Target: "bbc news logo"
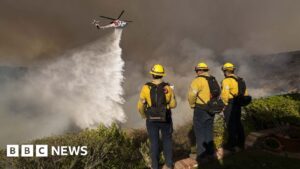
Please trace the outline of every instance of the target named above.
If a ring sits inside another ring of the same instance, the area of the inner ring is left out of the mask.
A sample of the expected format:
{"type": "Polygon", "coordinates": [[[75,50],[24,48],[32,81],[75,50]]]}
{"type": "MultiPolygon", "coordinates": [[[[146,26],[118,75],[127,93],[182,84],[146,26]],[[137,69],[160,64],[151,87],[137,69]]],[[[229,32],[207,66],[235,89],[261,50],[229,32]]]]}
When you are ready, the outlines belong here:
{"type": "Polygon", "coordinates": [[[67,155],[76,156],[84,156],[88,155],[87,146],[58,146],[38,145],[31,145],[27,144],[29,145],[7,145],[7,150],[6,148],[7,153],[7,157],[39,157],[58,156],[69,156],[67,155]]]}

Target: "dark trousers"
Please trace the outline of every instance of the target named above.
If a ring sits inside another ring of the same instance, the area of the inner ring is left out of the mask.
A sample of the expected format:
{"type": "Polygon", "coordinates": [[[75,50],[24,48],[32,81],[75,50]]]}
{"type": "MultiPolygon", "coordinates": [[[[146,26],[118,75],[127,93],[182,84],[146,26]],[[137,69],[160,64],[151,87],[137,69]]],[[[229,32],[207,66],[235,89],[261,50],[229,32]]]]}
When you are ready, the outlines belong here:
{"type": "Polygon", "coordinates": [[[238,105],[235,100],[230,100],[228,105],[224,111],[225,120],[228,134],[228,139],[225,147],[230,148],[236,147],[237,146],[241,148],[244,148],[245,141],[245,137],[244,130],[241,120],[241,106],[238,105]]]}
{"type": "Polygon", "coordinates": [[[163,152],[167,167],[172,167],[173,165],[172,143],[172,138],[173,128],[172,119],[168,122],[152,122],[148,120],[146,120],[146,124],[147,130],[149,136],[150,144],[150,153],[152,164],[151,163],[153,169],[158,169],[159,167],[159,157],[160,153],[159,148],[159,134],[161,131],[163,146],[163,152]]]}
{"type": "Polygon", "coordinates": [[[197,153],[198,158],[204,157],[206,155],[213,155],[215,150],[214,151],[213,132],[213,128],[214,116],[209,115],[206,111],[200,108],[196,107],[194,110],[193,123],[193,127],[196,139],[197,153]]]}

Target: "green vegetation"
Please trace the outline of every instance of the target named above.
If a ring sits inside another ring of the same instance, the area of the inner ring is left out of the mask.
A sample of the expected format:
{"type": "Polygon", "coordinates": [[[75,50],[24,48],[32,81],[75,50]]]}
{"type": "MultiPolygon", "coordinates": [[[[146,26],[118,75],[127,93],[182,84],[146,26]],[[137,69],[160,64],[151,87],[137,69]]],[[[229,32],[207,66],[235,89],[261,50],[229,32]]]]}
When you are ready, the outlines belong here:
{"type": "Polygon", "coordinates": [[[2,149],[0,157],[1,161],[0,164],[0,168],[24,168],[25,166],[30,169],[39,168],[49,169],[58,168],[62,169],[66,168],[70,169],[87,168],[115,169],[126,168],[144,168],[145,164],[139,151],[134,143],[136,141],[131,138],[124,132],[115,125],[109,128],[102,126],[100,126],[96,129],[85,130],[77,134],[68,134],[61,136],[50,137],[38,140],[31,142],[34,144],[46,144],[55,146],[68,145],[77,146],[84,145],[88,146],[88,156],[50,156],[47,158],[4,158],[5,153],[2,149]]]}
{"type": "Polygon", "coordinates": [[[219,116],[217,116],[215,117],[214,126],[214,140],[216,148],[220,148],[224,142],[227,136],[226,134],[227,134],[225,130],[225,123],[223,118],[219,116]]]}
{"type": "Polygon", "coordinates": [[[245,122],[250,125],[250,124],[258,130],[275,127],[288,124],[296,125],[300,125],[300,93],[294,93],[292,94],[288,94],[284,95],[267,97],[268,98],[255,99],[249,106],[245,107],[245,122]]]}
{"type": "MultiPolygon", "coordinates": [[[[115,124],[111,127],[106,127],[101,125],[96,129],[92,129],[84,130],[78,133],[64,134],[66,135],[49,137],[33,141],[32,144],[46,144],[56,146],[68,145],[77,146],[88,145],[88,156],[51,156],[47,158],[7,158],[5,150],[0,150],[0,168],[28,168],[62,168],[75,169],[79,168],[124,169],[143,169],[150,165],[149,148],[149,142],[147,139],[147,134],[145,130],[121,130],[115,124]]],[[[245,126],[246,133],[254,131],[287,124],[300,125],[300,94],[294,94],[289,94],[264,98],[256,99],[243,110],[243,122],[245,126]]],[[[221,162],[211,162],[203,167],[210,169],[245,169],[272,168],[276,169],[287,168],[298,168],[300,162],[291,158],[280,157],[259,151],[252,151],[235,154],[226,158],[221,162]]],[[[191,152],[195,152],[195,139],[192,128],[192,124],[190,123],[177,128],[173,133],[174,141],[174,157],[176,161],[188,157],[191,152]]],[[[224,132],[224,121],[220,116],[216,116],[214,130],[216,147],[220,147],[226,136],[226,132],[224,132]]],[[[299,133],[291,133],[292,137],[299,138],[299,133]]],[[[276,146],[272,141],[269,146],[276,146]]],[[[163,158],[161,155],[161,163],[163,163],[163,158]]]]}

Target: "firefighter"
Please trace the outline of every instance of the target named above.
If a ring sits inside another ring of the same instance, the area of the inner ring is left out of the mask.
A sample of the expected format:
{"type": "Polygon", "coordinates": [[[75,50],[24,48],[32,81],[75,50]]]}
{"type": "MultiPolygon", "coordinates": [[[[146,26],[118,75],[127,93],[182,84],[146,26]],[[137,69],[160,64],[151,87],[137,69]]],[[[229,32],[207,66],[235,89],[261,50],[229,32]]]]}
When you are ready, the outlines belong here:
{"type": "Polygon", "coordinates": [[[210,157],[214,157],[215,152],[213,140],[213,129],[214,115],[209,114],[207,108],[207,104],[210,99],[211,94],[209,84],[207,78],[204,78],[210,76],[208,72],[209,70],[208,66],[204,63],[200,63],[195,67],[195,71],[197,76],[192,82],[189,89],[188,96],[188,101],[191,108],[194,109],[193,120],[193,128],[196,139],[197,153],[197,157],[196,159],[198,163],[204,162],[210,157]]]}
{"type": "MultiPolygon", "coordinates": [[[[221,97],[226,106],[224,110],[224,114],[226,126],[228,134],[228,138],[227,141],[223,147],[226,150],[228,150],[232,152],[238,151],[242,149],[244,149],[245,139],[244,130],[243,126],[241,122],[241,106],[238,102],[237,98],[239,91],[239,84],[237,80],[239,77],[235,75],[235,66],[231,63],[226,63],[222,66],[222,70],[223,72],[225,77],[223,81],[222,82],[222,88],[221,97]]],[[[248,95],[248,93],[246,89],[246,87],[243,88],[245,88],[244,93],[241,94],[243,95],[248,95]]],[[[242,88],[241,85],[240,88],[242,88]]]]}
{"type": "Polygon", "coordinates": [[[176,108],[176,102],[174,93],[172,88],[169,84],[164,82],[162,78],[166,75],[163,66],[159,64],[154,65],[149,73],[152,75],[152,82],[148,82],[143,86],[141,91],[140,96],[138,103],[138,110],[141,116],[146,119],[146,126],[150,142],[151,167],[154,169],[159,169],[159,159],[160,155],[159,146],[159,138],[160,132],[162,136],[163,148],[163,152],[167,168],[173,168],[172,141],[173,126],[171,114],[171,109],[176,108]]]}

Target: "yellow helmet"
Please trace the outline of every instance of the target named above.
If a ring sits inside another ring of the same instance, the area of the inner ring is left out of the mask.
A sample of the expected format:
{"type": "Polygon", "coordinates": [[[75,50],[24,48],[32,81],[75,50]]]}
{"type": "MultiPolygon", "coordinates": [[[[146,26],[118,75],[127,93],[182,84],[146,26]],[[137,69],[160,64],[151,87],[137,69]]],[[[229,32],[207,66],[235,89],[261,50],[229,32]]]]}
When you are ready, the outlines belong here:
{"type": "Polygon", "coordinates": [[[235,70],[235,66],[231,63],[228,62],[226,63],[222,66],[222,70],[224,71],[227,70],[231,70],[229,71],[235,70]]]}
{"type": "Polygon", "coordinates": [[[155,64],[152,68],[150,72],[149,73],[153,75],[161,76],[165,76],[166,75],[164,71],[164,67],[163,66],[159,64],[155,64]]]}
{"type": "Polygon", "coordinates": [[[209,69],[206,63],[202,62],[198,63],[199,64],[195,67],[195,71],[200,70],[209,70],[209,69]]]}

